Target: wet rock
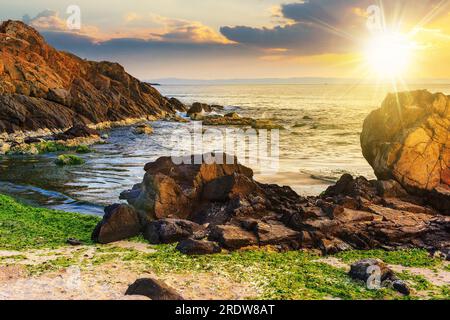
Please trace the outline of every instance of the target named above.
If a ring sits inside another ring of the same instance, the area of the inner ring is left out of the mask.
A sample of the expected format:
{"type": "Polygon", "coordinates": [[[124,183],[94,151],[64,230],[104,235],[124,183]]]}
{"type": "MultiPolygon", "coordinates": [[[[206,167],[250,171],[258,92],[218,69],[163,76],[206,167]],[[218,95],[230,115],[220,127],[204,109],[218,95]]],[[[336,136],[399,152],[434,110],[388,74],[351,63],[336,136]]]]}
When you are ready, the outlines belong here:
{"type": "Polygon", "coordinates": [[[166,300],[173,301],[184,300],[182,296],[174,289],[163,282],[155,279],[146,278],[136,280],[132,285],[131,284],[124,295],[138,295],[147,297],[153,300],[166,300]]]}
{"type": "Polygon", "coordinates": [[[250,126],[254,125],[255,121],[254,119],[245,117],[240,117],[233,116],[235,117],[227,116],[229,117],[221,116],[217,116],[213,115],[215,116],[207,116],[202,119],[203,121],[203,125],[210,126],[250,126]]]}
{"type": "Polygon", "coordinates": [[[141,232],[142,227],[137,213],[132,206],[121,204],[115,204],[105,208],[105,214],[102,221],[95,228],[92,235],[92,240],[97,243],[106,244],[138,236],[141,232]]]}
{"type": "Polygon", "coordinates": [[[253,129],[262,130],[262,129],[267,130],[284,130],[285,128],[281,125],[274,123],[272,120],[268,119],[257,119],[256,121],[255,119],[251,125],[253,129]]]}
{"type": "Polygon", "coordinates": [[[448,136],[450,125],[450,101],[449,97],[441,93],[432,94],[424,89],[419,91],[404,92],[388,95],[384,101],[380,109],[374,111],[365,120],[361,139],[361,143],[364,156],[374,169],[375,173],[380,180],[386,180],[393,179],[397,181],[407,190],[421,195],[425,195],[442,186],[448,187],[450,183],[450,148],[448,136]]]}
{"type": "Polygon", "coordinates": [[[150,125],[146,124],[142,124],[137,126],[133,129],[133,133],[136,135],[140,135],[144,134],[149,135],[153,134],[154,130],[153,129],[150,125]]]}
{"type": "Polygon", "coordinates": [[[232,112],[227,114],[223,117],[234,119],[240,119],[241,117],[238,113],[234,112],[232,112]]]}
{"type": "Polygon", "coordinates": [[[182,253],[188,255],[208,255],[222,252],[220,246],[215,242],[203,240],[187,239],[182,241],[177,245],[176,249],[182,253]]]}
{"type": "Polygon", "coordinates": [[[187,116],[188,116],[193,120],[200,120],[199,116],[202,116],[213,111],[211,107],[207,104],[196,102],[195,102],[187,112],[187,116]]]}
{"type": "Polygon", "coordinates": [[[178,242],[186,239],[190,237],[195,233],[203,229],[201,226],[193,222],[187,220],[177,219],[162,219],[149,223],[145,228],[143,234],[145,239],[149,241],[152,244],[166,244],[178,242]]]}

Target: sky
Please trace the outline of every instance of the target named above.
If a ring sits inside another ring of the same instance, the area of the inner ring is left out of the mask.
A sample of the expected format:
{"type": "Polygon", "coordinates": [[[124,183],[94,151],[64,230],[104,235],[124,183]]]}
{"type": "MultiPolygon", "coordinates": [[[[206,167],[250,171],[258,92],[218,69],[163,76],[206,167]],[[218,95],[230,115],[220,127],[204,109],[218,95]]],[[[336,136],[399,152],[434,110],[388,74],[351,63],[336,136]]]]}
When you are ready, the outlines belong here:
{"type": "Polygon", "coordinates": [[[123,64],[130,73],[142,79],[179,78],[200,79],[322,77],[345,78],[390,77],[410,79],[423,78],[450,78],[450,0],[307,0],[301,1],[279,0],[97,0],[0,0],[0,20],[22,20],[40,31],[49,43],[59,49],[69,51],[87,59],[116,61],[123,64]],[[80,29],[73,30],[68,28],[67,19],[74,17],[66,11],[72,4],[80,8],[80,29]]]}

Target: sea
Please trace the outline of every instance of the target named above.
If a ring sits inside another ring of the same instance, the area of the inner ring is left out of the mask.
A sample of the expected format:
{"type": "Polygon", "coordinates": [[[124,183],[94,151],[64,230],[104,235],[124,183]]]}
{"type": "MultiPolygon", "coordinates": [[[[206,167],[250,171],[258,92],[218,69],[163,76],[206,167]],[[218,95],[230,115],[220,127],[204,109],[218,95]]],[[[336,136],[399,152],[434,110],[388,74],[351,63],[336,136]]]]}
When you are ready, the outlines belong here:
{"type": "MultiPolygon", "coordinates": [[[[217,84],[163,85],[156,87],[163,95],[176,98],[189,105],[196,101],[224,106],[222,113],[235,112],[242,116],[269,120],[284,127],[278,133],[277,169],[268,173],[255,167],[255,178],[262,182],[291,186],[300,195],[318,195],[347,172],[355,176],[361,175],[370,179],[375,178],[372,169],[362,155],[360,144],[360,136],[364,120],[372,111],[379,107],[388,93],[397,90],[389,85],[363,84],[217,84]]],[[[132,127],[115,128],[106,132],[109,136],[107,143],[94,146],[94,152],[82,156],[86,161],[85,165],[60,167],[54,164],[55,154],[24,156],[1,156],[0,161],[0,193],[11,195],[19,200],[36,206],[88,214],[101,215],[105,205],[119,202],[119,193],[142,181],[145,164],[162,156],[170,155],[180,143],[170,139],[174,132],[191,128],[193,124],[158,121],[151,124],[154,128],[154,135],[134,135],[132,127]]],[[[423,83],[408,86],[408,90],[425,89],[450,95],[450,84],[440,83],[423,83]]]]}

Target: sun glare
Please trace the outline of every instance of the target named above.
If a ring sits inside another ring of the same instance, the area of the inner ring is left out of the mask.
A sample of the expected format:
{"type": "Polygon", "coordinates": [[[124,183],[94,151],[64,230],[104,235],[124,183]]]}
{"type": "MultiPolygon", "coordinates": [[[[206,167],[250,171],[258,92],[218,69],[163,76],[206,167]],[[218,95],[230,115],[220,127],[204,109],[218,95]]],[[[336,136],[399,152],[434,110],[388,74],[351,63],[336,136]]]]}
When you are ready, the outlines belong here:
{"type": "Polygon", "coordinates": [[[366,49],[366,63],[373,73],[384,79],[391,78],[398,78],[405,74],[411,63],[412,55],[414,48],[414,43],[409,40],[407,36],[397,33],[384,33],[371,39],[366,49]]]}

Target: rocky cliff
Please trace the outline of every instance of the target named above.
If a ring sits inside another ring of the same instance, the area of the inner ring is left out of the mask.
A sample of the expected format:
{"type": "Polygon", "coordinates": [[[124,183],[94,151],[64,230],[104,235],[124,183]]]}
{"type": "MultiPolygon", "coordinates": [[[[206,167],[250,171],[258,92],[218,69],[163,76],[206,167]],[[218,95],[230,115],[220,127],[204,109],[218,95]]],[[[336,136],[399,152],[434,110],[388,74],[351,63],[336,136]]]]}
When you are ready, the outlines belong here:
{"type": "Polygon", "coordinates": [[[80,123],[88,125],[106,122],[114,122],[134,118],[158,117],[175,112],[180,107],[164,97],[150,85],[142,82],[128,74],[121,65],[116,63],[87,61],[69,53],[58,51],[47,44],[42,36],[34,29],[21,22],[15,21],[5,21],[0,26],[0,132],[11,133],[15,131],[34,131],[40,129],[64,129],[80,123]]]}

